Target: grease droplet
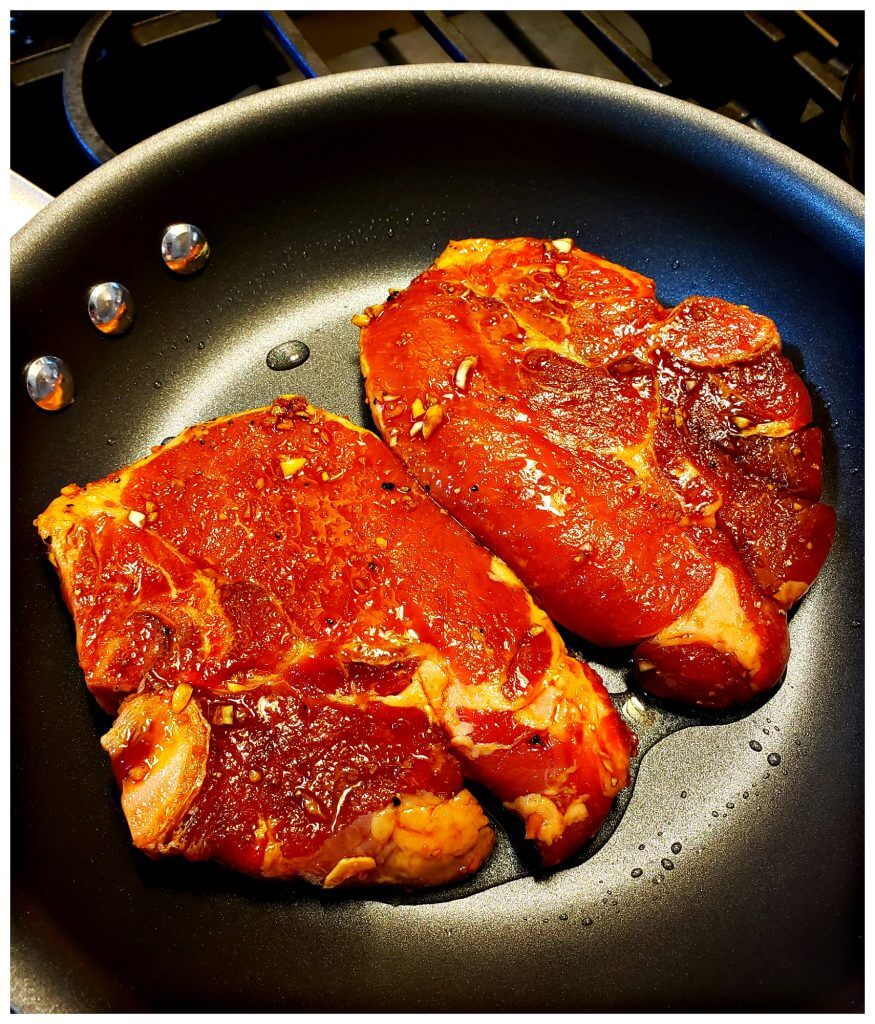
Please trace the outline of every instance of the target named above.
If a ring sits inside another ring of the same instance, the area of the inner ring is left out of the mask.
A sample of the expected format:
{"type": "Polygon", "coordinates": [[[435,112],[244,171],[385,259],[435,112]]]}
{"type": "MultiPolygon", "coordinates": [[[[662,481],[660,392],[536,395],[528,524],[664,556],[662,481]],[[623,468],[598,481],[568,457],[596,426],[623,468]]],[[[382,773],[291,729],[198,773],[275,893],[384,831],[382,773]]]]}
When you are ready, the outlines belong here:
{"type": "Polygon", "coordinates": [[[310,357],[310,349],[305,343],[298,340],[292,340],[280,344],[271,349],[266,358],[267,365],[270,369],[278,371],[286,371],[302,365],[310,357]]]}
{"type": "Polygon", "coordinates": [[[582,923],[584,927],[588,927],[591,926],[593,922],[592,918],[588,917],[584,918],[582,923]]]}
{"type": "Polygon", "coordinates": [[[664,869],[668,871],[673,870],[675,866],[673,862],[668,858],[664,858],[661,860],[661,864],[664,869]]]}
{"type": "Polygon", "coordinates": [[[750,748],[756,752],[761,752],[763,748],[759,742],[755,740],[751,740],[749,743],[750,748]]]}
{"type": "Polygon", "coordinates": [[[726,808],[730,810],[734,809],[735,807],[735,803],[730,801],[726,803],[726,808]]]}
{"type": "Polygon", "coordinates": [[[152,386],[156,389],[160,389],[162,386],[162,382],[160,381],[155,381],[152,386]]]}
{"type": "Polygon", "coordinates": [[[767,758],[768,763],[773,767],[777,767],[781,762],[781,758],[779,754],[775,753],[770,753],[767,758]]]}
{"type": "Polygon", "coordinates": [[[199,341],[196,346],[198,350],[204,350],[205,346],[205,342],[201,341],[199,341]]]}
{"type": "Polygon", "coordinates": [[[637,878],[641,877],[643,873],[643,869],[639,868],[634,868],[631,872],[631,878],[637,878]]]}
{"type": "Polygon", "coordinates": [[[638,849],[640,850],[638,851],[643,851],[645,848],[645,844],[639,844],[638,849]]]}
{"type": "Polygon", "coordinates": [[[676,855],[680,853],[682,849],[682,845],[679,841],[672,844],[671,849],[672,853],[676,855]]]}
{"type": "Polygon", "coordinates": [[[681,791],[680,796],[682,799],[686,799],[688,795],[688,791],[685,790],[681,791]]]}
{"type": "Polygon", "coordinates": [[[672,261],[671,268],[672,270],[676,270],[679,269],[680,265],[680,259],[676,259],[672,261]]]}

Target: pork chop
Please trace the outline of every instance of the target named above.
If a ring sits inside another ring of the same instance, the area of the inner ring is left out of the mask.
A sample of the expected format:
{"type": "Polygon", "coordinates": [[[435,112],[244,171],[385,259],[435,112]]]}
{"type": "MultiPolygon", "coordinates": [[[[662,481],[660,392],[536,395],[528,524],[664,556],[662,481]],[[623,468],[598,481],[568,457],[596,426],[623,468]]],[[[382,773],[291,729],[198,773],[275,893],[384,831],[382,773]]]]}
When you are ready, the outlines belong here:
{"type": "Polygon", "coordinates": [[[555,621],[600,645],[635,645],[634,666],[642,685],[655,694],[716,708],[743,702],[780,681],[789,653],[786,612],[812,584],[830,549],[836,521],[832,508],[820,503],[822,444],[805,387],[784,354],[774,322],[748,309],[716,298],[693,297],[667,310],[656,299],[652,280],[574,247],[570,238],[454,241],[408,288],[356,317],[368,397],[377,427],[409,470],[451,514],[516,572],[555,621]]]}
{"type": "Polygon", "coordinates": [[[478,779],[520,816],[546,863],[555,863],[579,849],[601,824],[617,792],[627,784],[631,738],[594,671],[568,656],[556,630],[507,566],[481,547],[420,488],[377,437],[292,396],[264,408],[192,427],[132,466],[83,488],[70,484],[36,521],[75,621],[79,659],[90,691],[115,720],[103,740],[121,789],[122,805],[135,845],[152,856],[180,854],[193,861],[211,858],[251,875],[301,878],[323,885],[386,883],[414,886],[446,883],[476,870],[493,849],[493,831],[463,776],[478,779]]]}

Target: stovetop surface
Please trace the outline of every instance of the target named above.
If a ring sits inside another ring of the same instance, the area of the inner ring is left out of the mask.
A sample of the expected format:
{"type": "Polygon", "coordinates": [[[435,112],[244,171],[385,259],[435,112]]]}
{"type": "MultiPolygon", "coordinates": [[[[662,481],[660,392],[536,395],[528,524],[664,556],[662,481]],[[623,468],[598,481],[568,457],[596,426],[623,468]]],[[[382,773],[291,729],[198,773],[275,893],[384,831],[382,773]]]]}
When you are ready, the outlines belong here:
{"type": "Polygon", "coordinates": [[[456,12],[450,13],[372,12],[350,13],[152,11],[96,15],[92,12],[13,12],[11,26],[11,156],[13,169],[54,195],[89,172],[97,162],[195,114],[244,95],[320,75],[385,65],[469,60],[549,67],[632,83],[699,103],[773,136],[861,188],[862,176],[862,69],[863,12],[456,12]]]}

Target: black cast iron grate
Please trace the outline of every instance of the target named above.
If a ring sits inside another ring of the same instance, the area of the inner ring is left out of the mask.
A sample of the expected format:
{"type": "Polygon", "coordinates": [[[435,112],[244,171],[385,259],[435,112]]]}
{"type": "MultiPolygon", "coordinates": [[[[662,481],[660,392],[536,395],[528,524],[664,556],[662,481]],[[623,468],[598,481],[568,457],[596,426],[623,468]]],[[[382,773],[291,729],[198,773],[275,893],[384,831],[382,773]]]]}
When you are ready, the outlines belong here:
{"type": "Polygon", "coordinates": [[[173,11],[129,13],[18,12],[12,14],[12,168],[56,195],[112,155],[188,117],[242,95],[340,71],[399,64],[472,61],[548,67],[631,83],[704,105],[780,140],[860,187],[862,180],[862,12],[503,12],[369,12],[358,13],[173,11]]]}

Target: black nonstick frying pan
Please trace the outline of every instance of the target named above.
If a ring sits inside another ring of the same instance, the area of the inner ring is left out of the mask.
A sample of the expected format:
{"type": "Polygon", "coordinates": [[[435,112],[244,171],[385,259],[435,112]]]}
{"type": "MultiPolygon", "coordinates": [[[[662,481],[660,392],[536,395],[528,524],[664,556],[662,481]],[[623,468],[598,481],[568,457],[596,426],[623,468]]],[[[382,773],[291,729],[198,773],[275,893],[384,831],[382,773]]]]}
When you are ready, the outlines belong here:
{"type": "Polygon", "coordinates": [[[315,1008],[771,1009],[862,1008],[862,261],[862,196],[806,159],[715,114],[633,88],[554,71],[436,64],[339,75],[247,98],[185,122],[119,156],[63,194],[14,238],[12,260],[12,579],[13,1003],[22,1010],[315,1008]],[[367,423],[352,314],[408,282],[452,237],[562,236],[655,278],[662,302],[712,293],[772,315],[810,388],[827,443],[827,497],[838,505],[839,530],[830,560],[790,624],[793,652],[784,685],[765,702],[729,716],[696,715],[642,698],[644,711],[628,706],[625,654],[574,647],[602,669],[620,708],[643,719],[634,790],[579,862],[548,874],[537,871],[513,832],[478,879],[424,896],[379,893],[324,895],[305,886],[251,881],[210,865],[149,861],[131,847],[111,773],[97,742],[108,722],[87,693],[76,661],[72,625],[31,520],[66,483],[93,480],[196,421],[269,402],[277,393],[300,392],[331,410],[367,423]],[[65,358],[76,376],[76,402],[61,413],[44,413],[27,398],[21,368],[46,352],[65,358]],[[124,337],[103,337],[89,324],[85,299],[91,284],[114,279],[128,286],[137,306],[136,322],[124,337]],[[161,263],[163,228],[181,220],[205,231],[213,254],[202,273],[180,279],[161,263]],[[267,367],[266,354],[287,339],[305,341],[312,355],[301,367],[280,373],[267,367]]]}

